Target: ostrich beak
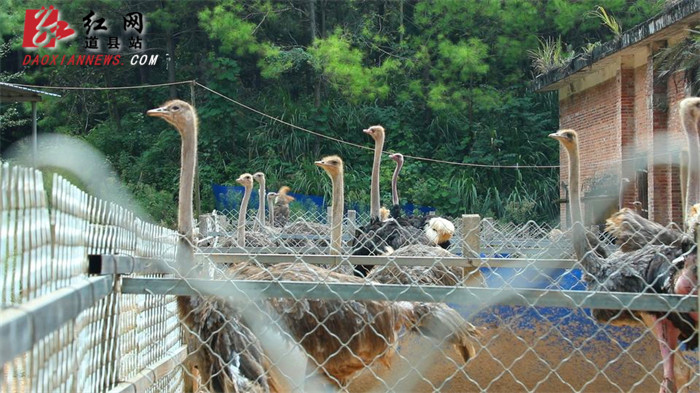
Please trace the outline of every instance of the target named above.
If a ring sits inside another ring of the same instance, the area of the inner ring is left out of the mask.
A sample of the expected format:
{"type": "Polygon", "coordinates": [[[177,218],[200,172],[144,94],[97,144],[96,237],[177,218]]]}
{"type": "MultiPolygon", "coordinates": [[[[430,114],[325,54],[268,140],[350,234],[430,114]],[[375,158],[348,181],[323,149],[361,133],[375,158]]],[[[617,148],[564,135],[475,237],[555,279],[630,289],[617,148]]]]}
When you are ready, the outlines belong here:
{"type": "Polygon", "coordinates": [[[371,129],[363,129],[363,132],[367,134],[372,134],[372,133],[371,129]]]}
{"type": "Polygon", "coordinates": [[[565,138],[562,135],[557,132],[558,133],[552,133],[547,136],[549,137],[558,140],[562,140],[565,138]]]}
{"type": "Polygon", "coordinates": [[[314,163],[316,166],[323,167],[326,165],[324,161],[315,161],[314,163]]]}
{"type": "Polygon", "coordinates": [[[147,111],[146,113],[148,116],[157,117],[165,117],[168,113],[165,107],[160,107],[158,108],[152,109],[147,111]]]}

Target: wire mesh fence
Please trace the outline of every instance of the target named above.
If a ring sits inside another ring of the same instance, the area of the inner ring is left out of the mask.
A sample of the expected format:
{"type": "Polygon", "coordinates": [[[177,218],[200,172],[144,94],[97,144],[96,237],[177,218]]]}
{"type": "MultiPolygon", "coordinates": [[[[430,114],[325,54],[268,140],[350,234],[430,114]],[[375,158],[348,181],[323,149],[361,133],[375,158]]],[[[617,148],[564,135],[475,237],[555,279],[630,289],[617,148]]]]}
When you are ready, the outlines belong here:
{"type": "Polygon", "coordinates": [[[241,228],[236,211],[201,216],[194,245],[173,231],[143,221],[122,207],[90,197],[56,176],[47,199],[40,172],[3,165],[0,236],[2,313],[0,331],[2,335],[3,391],[295,391],[344,390],[352,392],[383,391],[633,391],[698,391],[700,368],[694,346],[697,342],[697,272],[694,241],[673,225],[657,232],[630,224],[629,216],[612,223],[608,232],[579,237],[583,233],[530,222],[516,226],[474,216],[431,222],[431,218],[375,221],[349,210],[344,218],[341,250],[331,250],[331,222],[323,212],[293,213],[283,227],[259,220],[255,211],[248,211],[241,228]],[[682,343],[668,346],[675,364],[664,363],[658,333],[664,329],[682,343]],[[653,233],[639,246],[616,246],[612,242],[642,233],[653,233]],[[669,366],[676,386],[669,382],[669,366]]]}

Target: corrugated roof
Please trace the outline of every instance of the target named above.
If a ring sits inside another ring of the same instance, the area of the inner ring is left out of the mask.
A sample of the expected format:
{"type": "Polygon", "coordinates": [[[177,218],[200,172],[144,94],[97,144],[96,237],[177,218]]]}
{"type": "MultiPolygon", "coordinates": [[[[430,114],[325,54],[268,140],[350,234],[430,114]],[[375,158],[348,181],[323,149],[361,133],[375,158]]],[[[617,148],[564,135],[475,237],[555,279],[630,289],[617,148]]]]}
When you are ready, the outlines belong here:
{"type": "Polygon", "coordinates": [[[41,101],[41,95],[60,97],[60,95],[29,88],[5,82],[0,82],[0,102],[22,102],[41,101]]]}

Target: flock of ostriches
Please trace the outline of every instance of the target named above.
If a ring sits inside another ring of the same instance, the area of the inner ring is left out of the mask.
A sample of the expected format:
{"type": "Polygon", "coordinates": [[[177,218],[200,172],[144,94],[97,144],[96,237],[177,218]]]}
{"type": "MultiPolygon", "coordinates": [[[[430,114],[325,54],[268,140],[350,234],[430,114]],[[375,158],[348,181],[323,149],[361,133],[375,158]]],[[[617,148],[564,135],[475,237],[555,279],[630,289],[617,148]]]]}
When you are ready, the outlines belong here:
{"type": "MultiPolygon", "coordinates": [[[[445,303],[275,298],[255,301],[261,309],[278,316],[277,321],[303,350],[307,359],[306,370],[317,371],[334,386],[345,387],[354,374],[368,366],[379,363],[389,366],[402,331],[419,332],[439,345],[446,344],[454,346],[465,362],[475,355],[474,344],[480,337],[479,331],[445,303]]],[[[578,136],[574,130],[562,130],[549,135],[561,143],[568,154],[573,242],[576,255],[585,273],[585,280],[590,290],[643,293],[680,294],[697,294],[696,249],[693,232],[700,208],[700,97],[691,97],[680,102],[680,111],[689,151],[689,171],[686,191],[687,233],[670,229],[645,219],[629,209],[623,209],[607,219],[607,231],[614,234],[622,247],[610,255],[583,226],[580,198],[578,136]]],[[[184,324],[189,353],[186,363],[186,390],[192,390],[197,382],[191,376],[195,369],[201,387],[213,392],[263,392],[284,390],[284,383],[277,380],[278,371],[251,327],[252,322],[234,299],[203,295],[177,297],[178,312],[184,324]]],[[[371,221],[356,232],[352,250],[355,255],[453,256],[446,249],[455,227],[450,221],[436,217],[401,217],[397,184],[403,161],[401,154],[390,155],[397,165],[392,180],[392,209],[380,208],[379,175],[385,132],[380,125],[364,130],[375,142],[371,184],[371,221]]],[[[344,168],[342,158],[332,155],[315,162],[330,178],[332,186],[332,210],[329,226],[302,222],[287,223],[290,197],[285,186],[277,193],[265,194],[265,178],[263,173],[245,173],[236,180],[245,188],[234,244],[244,247],[270,245],[271,232],[330,234],[330,253],[341,254],[344,198],[344,168]],[[254,230],[246,232],[245,215],[255,179],[260,184],[259,207],[254,230]],[[265,225],[265,201],[270,205],[270,223],[265,225]]],[[[320,281],[343,283],[393,283],[435,285],[462,285],[469,280],[479,286],[478,270],[446,267],[439,263],[429,267],[382,266],[371,269],[361,266],[333,270],[300,262],[290,255],[290,262],[264,266],[252,261],[227,266],[227,277],[244,280],[281,281],[320,281]]],[[[663,363],[662,393],[676,392],[677,382],[688,381],[687,371],[673,365],[680,340],[692,349],[698,345],[698,313],[656,312],[635,312],[627,310],[594,310],[593,316],[600,322],[618,324],[646,324],[657,337],[663,363]]],[[[197,160],[198,119],[194,108],[186,102],[174,100],[146,113],[165,120],[177,129],[182,138],[178,227],[181,236],[176,257],[181,266],[195,265],[192,199],[194,173],[197,160]]],[[[296,386],[300,391],[312,388],[296,386]]]]}

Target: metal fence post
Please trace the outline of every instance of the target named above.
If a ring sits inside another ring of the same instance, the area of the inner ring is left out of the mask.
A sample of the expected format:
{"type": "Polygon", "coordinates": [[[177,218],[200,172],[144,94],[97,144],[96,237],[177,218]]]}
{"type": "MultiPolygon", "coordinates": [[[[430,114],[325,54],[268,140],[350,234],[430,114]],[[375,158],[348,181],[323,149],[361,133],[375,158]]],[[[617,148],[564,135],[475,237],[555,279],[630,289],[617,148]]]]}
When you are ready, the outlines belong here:
{"type": "Polygon", "coordinates": [[[479,258],[480,254],[480,227],[481,217],[477,214],[462,214],[462,255],[465,257],[479,258]]]}

